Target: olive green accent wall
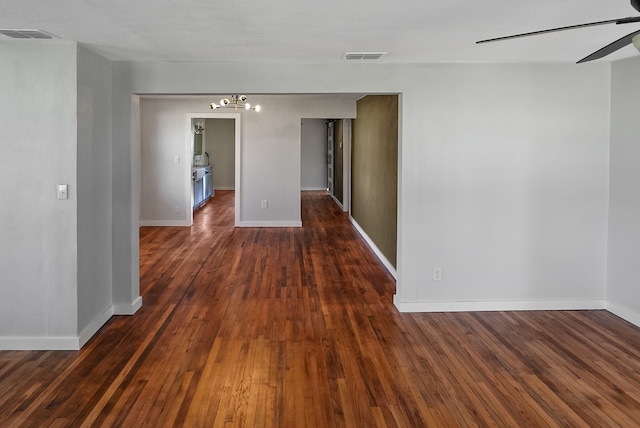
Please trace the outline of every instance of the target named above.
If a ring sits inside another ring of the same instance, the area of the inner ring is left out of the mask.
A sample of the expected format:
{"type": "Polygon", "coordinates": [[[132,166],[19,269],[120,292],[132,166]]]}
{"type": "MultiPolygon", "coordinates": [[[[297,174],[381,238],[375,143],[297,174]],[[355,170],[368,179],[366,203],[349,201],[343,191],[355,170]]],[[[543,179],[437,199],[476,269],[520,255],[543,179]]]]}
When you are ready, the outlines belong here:
{"type": "Polygon", "coordinates": [[[396,267],[397,237],[398,132],[398,95],[393,95],[365,96],[357,102],[357,118],[353,121],[352,136],[352,202],[351,213],[353,217],[392,265],[396,267]]]}
{"type": "Polygon", "coordinates": [[[335,121],[334,151],[334,169],[333,167],[334,175],[333,179],[334,185],[334,197],[344,204],[344,193],[343,189],[344,183],[343,172],[344,158],[343,143],[344,139],[343,130],[343,119],[335,121]]]}

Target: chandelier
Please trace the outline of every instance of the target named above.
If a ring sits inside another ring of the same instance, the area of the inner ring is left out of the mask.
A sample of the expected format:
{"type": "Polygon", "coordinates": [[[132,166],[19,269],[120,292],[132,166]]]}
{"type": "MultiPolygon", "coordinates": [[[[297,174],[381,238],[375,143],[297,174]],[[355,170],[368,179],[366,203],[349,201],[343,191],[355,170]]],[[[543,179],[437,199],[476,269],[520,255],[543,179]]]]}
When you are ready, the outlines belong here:
{"type": "Polygon", "coordinates": [[[230,108],[236,110],[240,109],[249,110],[253,110],[259,112],[262,108],[258,105],[253,106],[247,102],[247,95],[232,95],[231,98],[224,98],[220,100],[220,104],[213,103],[209,104],[210,109],[226,108],[230,108]]]}

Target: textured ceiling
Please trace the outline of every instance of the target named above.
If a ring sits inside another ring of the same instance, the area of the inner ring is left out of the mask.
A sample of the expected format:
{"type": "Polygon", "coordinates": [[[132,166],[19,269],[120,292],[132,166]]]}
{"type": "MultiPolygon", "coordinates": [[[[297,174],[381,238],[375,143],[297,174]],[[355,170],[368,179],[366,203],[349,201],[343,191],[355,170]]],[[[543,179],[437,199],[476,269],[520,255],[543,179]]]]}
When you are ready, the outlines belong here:
{"type": "MultiPolygon", "coordinates": [[[[346,51],[385,51],[390,53],[378,61],[387,62],[493,61],[510,62],[574,62],[620,37],[640,28],[640,23],[595,27],[476,46],[475,40],[554,27],[639,15],[626,0],[509,0],[403,0],[392,2],[384,0],[140,0],[4,0],[0,10],[0,28],[31,28],[44,30],[66,40],[77,41],[111,59],[151,61],[246,61],[269,62],[339,62],[346,51]]],[[[614,60],[639,54],[630,45],[606,60],[614,60]]]]}

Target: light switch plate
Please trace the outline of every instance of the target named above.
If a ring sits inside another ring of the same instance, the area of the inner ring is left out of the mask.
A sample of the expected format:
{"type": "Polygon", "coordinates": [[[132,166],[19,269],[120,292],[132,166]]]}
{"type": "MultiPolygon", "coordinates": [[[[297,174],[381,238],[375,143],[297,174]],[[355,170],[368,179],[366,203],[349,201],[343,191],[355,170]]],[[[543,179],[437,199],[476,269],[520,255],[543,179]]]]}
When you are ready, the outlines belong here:
{"type": "Polygon", "coordinates": [[[68,185],[64,184],[61,184],[57,185],[57,199],[68,199],[68,185]]]}

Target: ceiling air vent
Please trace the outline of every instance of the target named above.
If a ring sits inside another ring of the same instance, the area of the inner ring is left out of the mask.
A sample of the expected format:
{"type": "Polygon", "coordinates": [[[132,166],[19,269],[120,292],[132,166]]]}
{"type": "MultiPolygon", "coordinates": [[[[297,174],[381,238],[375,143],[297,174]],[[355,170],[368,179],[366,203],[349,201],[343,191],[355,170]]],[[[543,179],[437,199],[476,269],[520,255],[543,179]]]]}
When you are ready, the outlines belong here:
{"type": "Polygon", "coordinates": [[[8,38],[15,39],[52,39],[56,37],[41,30],[29,29],[0,29],[0,34],[8,38]]]}
{"type": "Polygon", "coordinates": [[[349,60],[375,60],[379,59],[384,55],[388,54],[388,52],[349,52],[344,54],[344,59],[349,60]]]}

